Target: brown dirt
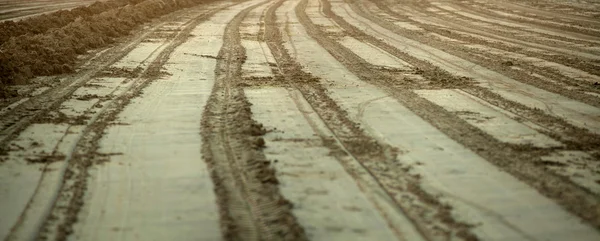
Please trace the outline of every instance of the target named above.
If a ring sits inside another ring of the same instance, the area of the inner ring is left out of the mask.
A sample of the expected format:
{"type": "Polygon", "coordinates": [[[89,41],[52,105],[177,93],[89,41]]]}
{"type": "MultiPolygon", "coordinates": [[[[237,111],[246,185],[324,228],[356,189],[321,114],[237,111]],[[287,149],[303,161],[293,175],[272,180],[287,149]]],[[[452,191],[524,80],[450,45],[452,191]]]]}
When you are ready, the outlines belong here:
{"type": "Polygon", "coordinates": [[[24,159],[29,163],[34,164],[47,164],[49,163],[61,161],[65,159],[65,156],[63,155],[40,155],[40,156],[33,158],[28,158],[24,159]]]}
{"type": "Polygon", "coordinates": [[[292,213],[292,205],[279,193],[278,182],[274,169],[261,150],[266,144],[262,137],[266,132],[262,125],[253,121],[250,105],[245,96],[243,90],[238,83],[242,82],[241,73],[241,67],[245,59],[245,51],[240,43],[239,25],[243,18],[253,9],[266,2],[248,8],[238,14],[228,25],[225,30],[224,43],[217,57],[216,81],[204,112],[201,132],[203,139],[203,156],[210,168],[220,209],[222,231],[226,240],[307,240],[306,234],[292,213]]]}
{"type": "Polygon", "coordinates": [[[140,67],[138,67],[134,69],[130,69],[122,67],[121,68],[115,67],[110,67],[96,74],[96,77],[115,77],[130,78],[134,78],[139,77],[139,76],[143,69],[140,67]]]}

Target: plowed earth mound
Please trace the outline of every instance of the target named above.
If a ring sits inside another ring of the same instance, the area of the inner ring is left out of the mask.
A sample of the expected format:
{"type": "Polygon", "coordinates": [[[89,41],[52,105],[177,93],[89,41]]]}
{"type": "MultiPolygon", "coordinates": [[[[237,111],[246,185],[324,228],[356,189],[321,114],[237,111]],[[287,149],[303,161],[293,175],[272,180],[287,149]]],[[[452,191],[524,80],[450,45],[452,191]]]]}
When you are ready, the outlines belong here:
{"type": "Polygon", "coordinates": [[[60,11],[47,15],[42,15],[18,22],[8,21],[0,24],[0,31],[4,34],[0,39],[0,89],[0,98],[7,98],[17,94],[7,89],[7,85],[26,84],[31,77],[61,74],[72,72],[78,55],[83,54],[90,50],[106,46],[114,42],[116,38],[128,35],[131,30],[152,19],[182,8],[190,7],[209,0],[170,0],[166,1],[154,0],[116,0],[105,2],[98,2],[86,7],[81,7],[68,11],[60,11]]]}

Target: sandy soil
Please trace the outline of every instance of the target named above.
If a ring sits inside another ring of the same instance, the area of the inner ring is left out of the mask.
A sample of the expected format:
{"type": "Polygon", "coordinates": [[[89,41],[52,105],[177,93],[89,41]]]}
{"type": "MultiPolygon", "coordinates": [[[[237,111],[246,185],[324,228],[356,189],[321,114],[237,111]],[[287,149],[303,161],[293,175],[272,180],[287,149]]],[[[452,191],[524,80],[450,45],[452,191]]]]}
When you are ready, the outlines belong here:
{"type": "MultiPolygon", "coordinates": [[[[14,94],[0,104],[0,240],[471,240],[600,240],[600,19],[600,3],[574,1],[398,0],[249,0],[203,3],[155,18],[109,46],[80,55],[74,73],[35,78],[29,84],[5,87],[14,94]]],[[[51,6],[47,1],[25,2],[0,1],[2,20],[76,6],[67,0],[51,6]]]]}

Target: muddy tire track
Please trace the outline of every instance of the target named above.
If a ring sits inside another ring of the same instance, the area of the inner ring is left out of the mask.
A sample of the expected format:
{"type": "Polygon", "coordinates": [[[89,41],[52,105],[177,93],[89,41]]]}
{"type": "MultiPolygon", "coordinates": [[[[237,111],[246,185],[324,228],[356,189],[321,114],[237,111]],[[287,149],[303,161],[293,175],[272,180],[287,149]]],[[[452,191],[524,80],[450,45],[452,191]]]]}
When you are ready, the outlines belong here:
{"type": "MultiPolygon", "coordinates": [[[[571,77],[555,67],[535,66],[531,61],[509,55],[515,53],[542,61],[549,65],[554,63],[592,74],[594,79],[599,75],[597,63],[575,56],[566,56],[564,52],[548,53],[528,50],[525,46],[510,46],[502,42],[503,40],[493,41],[470,36],[466,36],[447,27],[462,28],[465,24],[456,24],[450,19],[444,21],[444,27],[433,25],[427,25],[415,22],[393,11],[388,7],[376,0],[375,4],[386,13],[407,21],[427,31],[450,39],[442,39],[417,31],[405,30],[379,17],[363,4],[354,3],[350,5],[354,11],[366,18],[395,33],[412,39],[422,43],[442,50],[453,55],[480,65],[484,67],[514,79],[537,87],[544,90],[562,95],[570,98],[600,108],[600,99],[596,96],[584,92],[597,93],[599,90],[593,79],[587,80],[571,77]],[[490,51],[483,51],[469,45],[474,46],[485,46],[490,51]],[[447,42],[451,40],[456,42],[447,42]]],[[[464,31],[475,31],[479,27],[473,26],[464,31]]],[[[515,34],[506,33],[509,37],[515,34]]]]}
{"type": "MultiPolygon", "coordinates": [[[[579,46],[592,43],[598,43],[598,39],[591,35],[579,32],[555,31],[557,29],[541,23],[533,24],[521,23],[524,21],[514,22],[498,17],[494,14],[485,15],[482,10],[470,7],[466,4],[458,4],[440,1],[429,0],[431,1],[411,1],[403,6],[403,9],[408,9],[412,12],[419,9],[426,9],[426,13],[434,13],[436,18],[441,18],[452,21],[460,21],[470,25],[474,25],[482,29],[492,29],[501,32],[506,36],[511,33],[520,33],[512,37],[525,41],[532,41],[526,36],[530,36],[536,37],[536,41],[542,42],[551,45],[560,46],[560,42],[566,42],[580,44],[579,46]],[[473,22],[474,20],[479,22],[473,22]]],[[[395,4],[391,1],[387,1],[387,5],[391,6],[395,4]]]]}
{"type": "Polygon", "coordinates": [[[556,21],[564,22],[583,26],[594,27],[600,25],[600,21],[589,16],[581,16],[575,15],[568,13],[560,13],[556,11],[551,11],[545,10],[541,8],[535,8],[527,5],[522,2],[516,3],[509,1],[503,1],[496,3],[499,5],[491,7],[496,7],[502,10],[508,10],[517,13],[525,14],[525,15],[533,17],[540,17],[556,21]]]}
{"type": "Polygon", "coordinates": [[[137,239],[189,238],[239,240],[371,239],[378,240],[478,240],[482,239],[559,240],[597,240],[600,228],[600,86],[590,81],[600,76],[600,49],[589,35],[600,31],[593,15],[600,3],[555,3],[550,1],[504,2],[413,0],[236,0],[184,10],[159,18],[116,46],[84,57],[76,74],[56,77],[57,84],[25,88],[27,97],[8,100],[0,105],[0,174],[0,201],[9,222],[0,222],[0,233],[6,240],[137,239]],[[569,14],[563,9],[578,9],[586,13],[569,14]],[[557,30],[569,30],[568,36],[556,36],[557,30]],[[481,33],[498,26],[498,33],[481,33]],[[472,21],[491,14],[491,20],[472,21]]]}
{"type": "Polygon", "coordinates": [[[477,13],[480,15],[491,15],[495,18],[512,21],[516,21],[522,23],[526,23],[533,26],[543,26],[549,28],[573,32],[587,35],[588,37],[593,36],[598,36],[599,33],[597,28],[598,24],[595,25],[591,24],[587,24],[580,22],[574,22],[553,18],[544,18],[546,17],[537,15],[534,17],[528,12],[510,12],[497,6],[502,4],[501,2],[489,3],[484,3],[473,1],[466,2],[458,3],[457,5],[463,8],[469,9],[469,11],[477,13]]]}
{"type": "MultiPolygon", "coordinates": [[[[167,16],[159,18],[150,25],[149,29],[139,30],[137,34],[132,37],[123,39],[124,44],[118,46],[101,53],[97,56],[92,57],[89,61],[81,66],[82,69],[73,75],[67,76],[57,85],[39,95],[31,97],[22,102],[14,107],[3,109],[0,122],[0,154],[6,151],[2,151],[13,138],[30,124],[38,119],[47,115],[50,110],[58,108],[60,104],[67,100],[77,89],[83,86],[102,71],[125,56],[144,40],[151,35],[168,21],[175,18],[175,14],[171,14],[167,16]]],[[[184,12],[178,12],[179,15],[184,12]]]]}
{"type": "MultiPolygon", "coordinates": [[[[552,68],[545,68],[535,67],[518,59],[509,59],[508,64],[518,66],[522,70],[516,70],[507,65],[507,61],[496,61],[504,57],[489,53],[491,56],[482,57],[481,53],[460,47],[460,44],[451,44],[423,39],[415,38],[424,44],[436,47],[455,55],[483,65],[492,70],[524,83],[530,84],[547,91],[571,98],[593,106],[598,107],[599,101],[597,96],[584,93],[596,93],[598,89],[594,84],[588,82],[565,77],[565,75],[552,68]],[[552,83],[548,78],[560,83],[552,83]]],[[[593,150],[600,140],[599,136],[586,130],[568,123],[562,118],[545,113],[536,108],[528,107],[516,102],[504,99],[487,89],[477,86],[470,86],[466,91],[473,95],[483,99],[512,112],[523,118],[531,120],[551,131],[542,131],[546,134],[560,140],[571,148],[589,151],[593,150]]],[[[365,8],[353,3],[352,8],[362,16],[379,23],[384,27],[392,30],[398,34],[410,37],[414,35],[399,29],[369,13],[365,8]]],[[[387,52],[394,53],[403,60],[407,56],[398,55],[397,50],[385,47],[385,43],[380,43],[387,52]]],[[[586,70],[581,66],[586,62],[575,61],[579,64],[572,67],[586,70]]],[[[380,8],[389,10],[388,6],[380,4],[380,0],[375,2],[380,8]]],[[[374,44],[380,41],[370,36],[365,37],[374,44]]],[[[360,32],[358,29],[342,24],[345,28],[360,32]]],[[[566,56],[560,55],[552,55],[555,60],[566,56]]],[[[333,14],[333,19],[339,22],[343,20],[333,14]]],[[[507,52],[518,52],[518,50],[509,48],[507,52]]],[[[536,56],[536,54],[531,55],[527,51],[526,56],[536,56]]],[[[560,64],[560,61],[553,61],[560,64]]]]}
{"type": "MultiPolygon", "coordinates": [[[[451,208],[420,188],[419,177],[409,172],[410,167],[399,164],[395,159],[398,150],[375,139],[366,133],[360,125],[349,119],[348,113],[329,97],[326,88],[319,83],[319,79],[302,70],[302,66],[294,60],[283,46],[282,33],[278,30],[274,12],[283,2],[283,0],[268,10],[266,18],[266,40],[278,63],[277,71],[281,74],[282,81],[300,91],[304,97],[336,137],[333,139],[325,137],[323,141],[336,157],[350,173],[355,172],[343,161],[346,155],[350,155],[359,162],[362,166],[378,183],[394,201],[398,206],[412,221],[423,237],[432,240],[445,240],[455,235],[467,239],[477,239],[468,231],[471,225],[453,220],[450,214],[451,208]]],[[[302,14],[298,12],[299,16],[302,20],[302,14]]],[[[298,7],[296,11],[300,11],[298,7]]]]}
{"type": "MultiPolygon", "coordinates": [[[[281,117],[272,117],[267,121],[270,129],[277,125],[264,138],[268,140],[265,152],[267,156],[280,158],[276,165],[278,175],[285,186],[280,187],[283,193],[287,192],[291,201],[299,207],[294,211],[311,239],[329,238],[334,239],[351,239],[405,240],[410,238],[414,240],[423,240],[422,236],[394,203],[389,193],[383,189],[381,183],[342,143],[341,139],[348,140],[352,134],[340,127],[335,134],[324,122],[324,118],[329,118],[330,123],[338,122],[335,109],[331,109],[330,113],[325,113],[329,104],[320,102],[325,98],[311,98],[311,105],[294,81],[306,82],[299,79],[286,79],[280,65],[271,53],[270,49],[267,45],[260,53],[248,53],[249,63],[244,64],[249,66],[258,64],[269,68],[258,71],[246,68],[243,74],[250,75],[270,76],[268,77],[244,77],[244,90],[249,96],[257,111],[256,116],[264,121],[267,114],[276,108],[260,106],[264,104],[271,106],[280,103],[261,103],[265,98],[286,103],[281,117]],[[289,145],[288,141],[294,142],[298,147],[280,154],[275,153],[289,145]],[[291,119],[299,125],[289,126],[280,126],[274,123],[291,119]],[[362,212],[366,219],[357,220],[353,218],[356,212],[362,212]],[[332,180],[317,186],[311,184],[319,179],[332,180]],[[293,134],[296,128],[309,129],[307,133],[299,133],[293,134]],[[322,224],[320,220],[312,215],[325,216],[328,221],[322,224]],[[330,153],[325,156],[317,150],[328,149],[330,153]],[[257,55],[263,55],[266,60],[256,61],[257,55]],[[307,152],[305,157],[296,156],[295,153],[307,152]],[[318,106],[322,109],[318,114],[312,106],[318,106]],[[345,169],[345,174],[340,174],[337,167],[345,169]],[[263,96],[262,94],[280,96],[276,98],[263,96]],[[377,229],[390,226],[386,231],[377,229]],[[336,206],[328,206],[332,202],[337,202],[336,206]],[[291,135],[291,140],[281,136],[291,135]],[[280,86],[285,88],[278,88],[273,86],[280,86]]],[[[245,31],[249,37],[262,45],[265,39],[264,19],[269,16],[264,13],[270,9],[280,10],[278,6],[273,8],[265,8],[260,15],[252,18],[260,23],[258,28],[245,31]]],[[[357,147],[369,148],[376,147],[355,139],[357,147]]],[[[287,23],[277,22],[279,26],[284,25],[288,28],[287,23]]],[[[335,126],[348,126],[344,124],[329,124],[335,126]]],[[[272,2],[281,6],[282,1],[272,2]]],[[[310,89],[305,88],[310,95],[310,89]]],[[[321,96],[327,93],[317,93],[321,96]]],[[[327,97],[327,101],[334,101],[327,97]]],[[[306,75],[309,79],[314,77],[306,75]]]]}
{"type": "Polygon", "coordinates": [[[307,240],[304,231],[291,212],[292,206],[280,193],[278,189],[278,182],[275,172],[261,150],[265,144],[262,136],[265,132],[264,128],[253,120],[250,105],[240,85],[241,79],[241,67],[245,59],[245,51],[241,44],[239,30],[240,23],[251,10],[267,2],[264,2],[242,10],[225,28],[224,43],[217,57],[216,80],[203,115],[201,134],[203,139],[203,151],[204,159],[212,170],[211,175],[214,183],[220,210],[222,232],[226,240],[307,240]]]}
{"type": "MultiPolygon", "coordinates": [[[[387,74],[370,65],[360,58],[350,50],[325,37],[326,33],[322,31],[310,21],[304,12],[303,6],[299,5],[296,10],[302,23],[307,29],[309,33],[316,40],[352,72],[366,82],[374,84],[387,92],[416,114],[430,123],[450,137],[476,153],[495,165],[530,185],[546,196],[555,200],[568,210],[579,216],[598,227],[600,223],[600,215],[597,211],[598,201],[595,195],[569,181],[565,181],[563,177],[557,176],[538,164],[543,161],[539,158],[552,151],[530,147],[499,142],[488,134],[470,125],[453,114],[407,90],[406,86],[391,84],[399,81],[390,78],[387,74]]],[[[466,92],[477,92],[484,91],[483,88],[471,86],[466,82],[461,88],[474,90],[466,92]]],[[[596,135],[592,135],[582,143],[589,145],[597,142],[596,135]]],[[[340,26],[349,26],[335,16],[333,17],[340,26]]],[[[587,136],[579,134],[586,132],[574,127],[577,136],[587,136]]],[[[581,148],[585,150],[590,147],[582,147],[575,144],[571,148],[581,148]]],[[[491,93],[477,95],[490,98],[491,93]]],[[[326,13],[331,14],[328,10],[327,2],[324,8],[326,13]]],[[[554,119],[558,123],[568,126],[570,125],[554,119]]],[[[368,41],[377,46],[377,42],[368,41]]],[[[413,62],[409,59],[405,59],[408,63],[413,62]]],[[[461,86],[456,84],[454,88],[461,86]]],[[[518,106],[514,102],[512,106],[518,106]]],[[[519,106],[523,109],[528,107],[519,106]]]]}
{"type": "MultiPolygon", "coordinates": [[[[162,42],[151,49],[150,56],[143,55],[134,71],[130,71],[125,68],[105,67],[122,60],[124,56],[130,54],[132,50],[141,46],[143,42],[157,32],[163,31],[164,26],[170,24],[181,28],[195,24],[205,16],[211,14],[210,10],[217,11],[218,4],[198,6],[190,9],[177,12],[179,16],[173,14],[159,19],[157,23],[122,46],[108,50],[108,56],[99,55],[93,58],[108,58],[86,63],[82,68],[86,69],[81,75],[90,77],[86,79],[74,79],[83,82],[66,87],[65,90],[57,89],[53,91],[62,91],[72,93],[66,96],[61,96],[56,100],[52,100],[52,96],[41,96],[51,100],[50,109],[26,109],[40,116],[30,120],[23,120],[24,128],[36,129],[36,126],[45,125],[49,136],[40,135],[31,137],[35,145],[31,146],[35,157],[28,163],[40,163],[39,181],[32,185],[33,194],[20,196],[27,196],[27,205],[20,209],[18,217],[8,216],[6,222],[13,218],[17,218],[11,226],[10,233],[6,233],[6,240],[19,240],[27,238],[33,239],[38,236],[42,225],[50,215],[51,209],[59,195],[59,190],[67,178],[68,164],[77,151],[76,142],[82,139],[84,135],[92,129],[101,112],[106,111],[105,105],[110,104],[114,98],[123,98],[123,90],[131,90],[132,82],[138,84],[149,78],[155,78],[162,74],[157,62],[164,61],[165,55],[159,53],[183,40],[177,34],[179,30],[170,32],[164,37],[162,42]],[[35,149],[41,146],[52,147],[48,150],[37,154],[35,149]],[[106,75],[112,80],[103,80],[101,76],[106,75]],[[143,73],[141,66],[149,65],[143,73]],[[98,89],[109,88],[109,93],[98,89]],[[115,73],[112,69],[116,69],[124,73],[115,73]],[[91,106],[86,106],[85,102],[91,102],[91,106]],[[114,52],[126,50],[124,53],[114,52]],[[82,109],[81,102],[86,108],[82,109]]],[[[10,169],[10,164],[20,163],[13,155],[23,155],[22,151],[14,150],[14,143],[9,146],[10,154],[7,158],[13,163],[6,163],[10,169]]],[[[89,155],[104,161],[108,156],[90,151],[89,155]]],[[[18,138],[22,138],[21,133],[14,133],[18,138]]],[[[11,138],[2,141],[11,142],[11,138]]]]}
{"type": "MultiPolygon", "coordinates": [[[[564,42],[541,43],[534,38],[522,38],[519,34],[497,30],[491,31],[484,27],[478,25],[472,21],[462,21],[459,19],[449,18],[445,15],[437,12],[423,11],[417,10],[430,6],[424,3],[397,5],[397,3],[383,0],[375,0],[370,2],[352,3],[358,9],[365,12],[369,12],[375,16],[373,5],[381,11],[380,15],[387,15],[402,21],[409,22],[431,33],[435,33],[443,36],[476,44],[480,43],[507,51],[516,51],[548,61],[559,63],[568,66],[585,70],[593,74],[598,74],[597,67],[598,54],[590,53],[589,47],[596,45],[594,44],[577,45],[578,48],[570,47],[564,42]]],[[[417,31],[413,31],[411,35],[415,38],[419,38],[424,33],[417,31]]],[[[388,28],[399,27],[390,23],[386,23],[388,28]]]]}
{"type": "Polygon", "coordinates": [[[561,41],[583,45],[589,44],[598,43],[597,31],[592,29],[587,33],[571,29],[572,28],[564,28],[542,23],[531,24],[526,21],[520,20],[516,22],[505,18],[499,17],[492,13],[479,9],[474,8],[466,4],[455,4],[451,3],[442,5],[437,2],[432,2],[433,4],[429,6],[443,13],[446,13],[456,18],[467,21],[480,20],[484,20],[483,16],[486,16],[484,22],[494,24],[496,27],[504,29],[507,31],[516,31],[523,32],[530,35],[535,35],[543,38],[543,42],[551,44],[551,43],[561,41]],[[455,9],[459,9],[460,12],[456,12],[455,9]]]}
{"type": "Polygon", "coordinates": [[[107,160],[105,155],[98,154],[99,141],[104,133],[105,128],[111,124],[122,110],[134,98],[138,96],[144,88],[162,75],[161,68],[168,59],[175,48],[185,42],[189,36],[189,32],[196,26],[223,8],[218,8],[207,13],[203,13],[186,23],[184,28],[177,34],[168,46],[164,49],[141,75],[124,93],[105,104],[101,110],[91,121],[85,129],[70,153],[70,157],[66,159],[66,167],[63,173],[59,191],[56,195],[51,208],[47,213],[45,222],[33,239],[48,240],[66,240],[73,231],[73,224],[77,222],[77,217],[83,205],[83,198],[87,189],[88,169],[107,160]]]}
{"type": "MultiPolygon", "coordinates": [[[[420,60],[402,50],[397,49],[374,36],[368,35],[356,27],[351,25],[342,18],[331,11],[331,6],[327,0],[324,4],[324,12],[353,37],[365,42],[372,44],[385,51],[392,54],[416,67],[416,71],[431,82],[426,85],[402,82],[397,80],[395,83],[400,82],[406,86],[410,86],[418,89],[441,88],[456,88],[477,89],[477,91],[467,91],[472,94],[479,93],[475,96],[485,99],[488,97],[498,95],[487,89],[474,85],[472,80],[452,74],[426,61],[420,60]]],[[[513,101],[504,100],[507,102],[502,105],[512,107],[507,109],[527,119],[534,120],[536,124],[543,126],[555,132],[552,136],[559,136],[568,143],[577,142],[576,145],[588,150],[598,143],[599,137],[595,134],[567,122],[563,119],[549,114],[534,108],[528,107],[513,101]]],[[[350,7],[360,15],[371,20],[375,17],[365,13],[356,6],[350,5],[350,7]]]]}

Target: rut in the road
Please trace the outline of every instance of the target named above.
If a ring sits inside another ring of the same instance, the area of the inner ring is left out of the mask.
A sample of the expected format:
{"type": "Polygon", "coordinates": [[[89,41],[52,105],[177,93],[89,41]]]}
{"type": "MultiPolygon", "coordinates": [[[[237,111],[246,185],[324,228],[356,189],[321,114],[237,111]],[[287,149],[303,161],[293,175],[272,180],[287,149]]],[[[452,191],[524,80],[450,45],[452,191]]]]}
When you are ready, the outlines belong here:
{"type": "Polygon", "coordinates": [[[595,195],[570,182],[564,182],[562,177],[557,176],[547,169],[539,165],[541,161],[540,157],[548,153],[548,150],[533,147],[503,143],[460,119],[455,115],[424,99],[412,92],[412,88],[461,88],[470,93],[476,93],[489,99],[497,100],[493,103],[508,103],[513,108],[520,108],[523,112],[527,111],[544,116],[545,121],[558,125],[564,125],[563,130],[568,130],[570,135],[580,137],[580,143],[569,143],[571,148],[586,148],[599,140],[597,136],[568,124],[563,120],[549,116],[527,107],[508,101],[489,91],[475,85],[470,81],[451,74],[434,66],[433,64],[417,59],[409,54],[398,50],[380,40],[361,31],[333,13],[329,1],[323,1],[323,11],[353,36],[387,51],[423,70],[423,77],[433,83],[428,86],[416,86],[412,83],[395,78],[386,71],[371,65],[352,52],[332,39],[306,16],[303,4],[300,4],[296,10],[301,22],[307,29],[308,33],[324,47],[332,55],[352,72],[366,82],[374,84],[384,90],[416,114],[442,131],[447,135],[492,163],[532,186],[545,195],[555,200],[568,210],[597,226],[600,225],[600,215],[596,212],[589,212],[597,207],[597,200],[595,195]]]}
{"type": "Polygon", "coordinates": [[[279,183],[273,169],[261,150],[265,144],[262,136],[265,132],[264,128],[253,120],[250,106],[240,85],[242,64],[245,60],[245,51],[241,44],[239,30],[240,23],[249,11],[261,4],[248,8],[238,14],[225,28],[224,43],[217,57],[216,78],[212,93],[209,99],[203,116],[201,133],[203,138],[203,152],[204,158],[212,170],[211,175],[214,183],[220,210],[222,231],[226,240],[307,240],[304,231],[291,212],[292,206],[280,193],[278,187],[279,183]]]}
{"type": "MultiPolygon", "coordinates": [[[[446,19],[444,14],[437,14],[431,15],[432,21],[441,22],[444,26],[425,24],[414,20],[394,11],[380,1],[369,1],[359,3],[355,2],[350,5],[357,13],[398,34],[440,49],[458,57],[472,61],[485,67],[519,81],[530,84],[547,91],[557,93],[593,106],[600,107],[600,103],[596,97],[585,92],[598,93],[598,89],[590,81],[580,81],[584,76],[593,80],[600,74],[597,61],[598,56],[583,50],[576,51],[569,48],[568,43],[554,46],[550,43],[540,42],[534,38],[519,40],[515,39],[519,34],[504,33],[504,37],[497,32],[492,33],[476,24],[470,24],[454,19],[446,19]],[[381,17],[380,15],[388,16],[396,21],[403,20],[423,30],[415,31],[404,29],[381,17]],[[379,9],[373,9],[372,3],[379,9]],[[457,31],[448,31],[449,27],[457,31]]],[[[418,8],[412,4],[407,4],[404,8],[418,8]]]]}
{"type": "MultiPolygon", "coordinates": [[[[371,137],[360,125],[350,119],[347,112],[327,94],[327,89],[320,83],[319,79],[302,70],[302,66],[293,59],[283,45],[282,33],[280,32],[275,19],[275,11],[285,1],[280,1],[267,11],[266,21],[265,38],[277,61],[278,68],[274,70],[281,75],[280,79],[286,84],[298,89],[337,138],[323,137],[323,141],[328,148],[332,150],[332,154],[343,164],[344,156],[350,155],[357,160],[368,173],[372,176],[395,203],[411,220],[422,236],[431,240],[444,240],[454,235],[467,239],[477,239],[474,235],[469,232],[470,225],[456,221],[450,216],[451,208],[447,206],[420,188],[419,177],[409,173],[410,167],[401,165],[396,160],[396,149],[371,137]],[[343,146],[338,146],[337,141],[343,146]]],[[[302,4],[296,10],[299,15],[303,15],[302,4]]],[[[348,172],[352,173],[351,167],[346,166],[348,172]]]]}
{"type": "Polygon", "coordinates": [[[97,116],[93,117],[90,124],[85,128],[69,156],[67,157],[63,176],[58,188],[58,192],[51,201],[50,208],[45,213],[43,222],[35,234],[30,234],[33,238],[43,240],[66,240],[73,232],[73,225],[77,222],[79,213],[83,205],[83,199],[86,192],[89,174],[89,168],[105,160],[103,155],[98,154],[99,142],[103,135],[104,131],[131,100],[140,94],[143,89],[162,75],[161,69],[175,49],[189,38],[189,33],[199,24],[223,8],[219,8],[207,13],[202,13],[183,24],[183,28],[157,56],[149,65],[140,77],[133,79],[134,83],[119,96],[114,97],[111,101],[104,106],[97,116]]]}

